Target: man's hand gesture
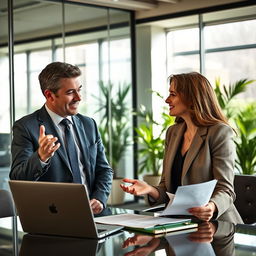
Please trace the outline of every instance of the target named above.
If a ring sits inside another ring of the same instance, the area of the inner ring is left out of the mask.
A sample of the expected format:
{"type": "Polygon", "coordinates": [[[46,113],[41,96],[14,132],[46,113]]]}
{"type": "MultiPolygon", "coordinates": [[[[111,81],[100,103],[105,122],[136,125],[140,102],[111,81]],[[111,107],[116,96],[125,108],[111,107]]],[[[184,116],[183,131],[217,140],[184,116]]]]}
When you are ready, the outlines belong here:
{"type": "Polygon", "coordinates": [[[47,162],[54,154],[56,150],[60,147],[60,143],[55,144],[57,143],[55,142],[59,139],[58,138],[53,136],[54,135],[45,135],[45,129],[44,125],[41,125],[40,128],[39,138],[38,141],[39,145],[38,152],[39,157],[42,162],[47,162]]]}

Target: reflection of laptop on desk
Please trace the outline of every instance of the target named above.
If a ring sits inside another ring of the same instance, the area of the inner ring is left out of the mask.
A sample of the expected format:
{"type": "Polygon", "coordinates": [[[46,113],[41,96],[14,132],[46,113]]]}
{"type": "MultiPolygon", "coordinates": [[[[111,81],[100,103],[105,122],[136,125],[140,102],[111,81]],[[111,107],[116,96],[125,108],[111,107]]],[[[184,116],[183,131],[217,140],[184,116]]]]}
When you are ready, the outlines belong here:
{"type": "Polygon", "coordinates": [[[23,236],[23,237],[21,246],[19,256],[45,256],[49,255],[60,256],[69,256],[73,255],[78,256],[94,256],[101,251],[102,246],[105,243],[101,243],[99,240],[93,239],[86,239],[65,237],[55,236],[35,235],[27,234],[23,236]]]}
{"type": "Polygon", "coordinates": [[[89,197],[85,186],[81,184],[69,183],[23,181],[22,181],[11,180],[9,183],[20,220],[24,231],[33,234],[39,234],[56,235],[77,237],[98,238],[102,238],[123,228],[119,226],[101,225],[95,224],[89,201],[89,197]]]}

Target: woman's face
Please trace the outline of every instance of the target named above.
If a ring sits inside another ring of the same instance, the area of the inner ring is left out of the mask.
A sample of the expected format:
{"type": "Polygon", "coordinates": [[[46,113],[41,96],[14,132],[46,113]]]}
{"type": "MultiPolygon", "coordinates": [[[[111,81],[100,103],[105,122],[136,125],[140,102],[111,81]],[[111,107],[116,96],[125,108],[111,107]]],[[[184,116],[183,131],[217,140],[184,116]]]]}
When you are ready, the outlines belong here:
{"type": "Polygon", "coordinates": [[[181,117],[184,119],[185,115],[189,115],[188,107],[183,103],[179,95],[176,91],[174,87],[174,82],[171,82],[169,90],[169,95],[165,101],[169,106],[169,114],[172,116],[181,117]]]}

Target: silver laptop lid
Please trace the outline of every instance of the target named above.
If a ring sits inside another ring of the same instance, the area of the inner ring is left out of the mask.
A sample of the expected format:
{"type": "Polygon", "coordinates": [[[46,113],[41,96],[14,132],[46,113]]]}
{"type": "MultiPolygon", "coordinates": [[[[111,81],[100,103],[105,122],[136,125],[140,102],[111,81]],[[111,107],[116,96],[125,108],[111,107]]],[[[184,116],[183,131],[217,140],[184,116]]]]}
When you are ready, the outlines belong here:
{"type": "Polygon", "coordinates": [[[9,183],[20,220],[24,231],[33,234],[43,234],[58,235],[80,237],[98,238],[98,235],[90,205],[87,191],[85,186],[81,184],[69,183],[23,181],[11,180],[9,183]]]}

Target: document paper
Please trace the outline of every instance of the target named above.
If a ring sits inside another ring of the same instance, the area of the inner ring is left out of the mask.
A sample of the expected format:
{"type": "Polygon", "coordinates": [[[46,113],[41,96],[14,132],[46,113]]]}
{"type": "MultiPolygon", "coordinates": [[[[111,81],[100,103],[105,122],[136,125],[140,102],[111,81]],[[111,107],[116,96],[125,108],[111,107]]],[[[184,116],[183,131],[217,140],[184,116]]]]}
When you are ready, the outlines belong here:
{"type": "Polygon", "coordinates": [[[160,225],[171,224],[189,222],[192,220],[188,219],[180,219],[172,218],[156,217],[143,215],[133,214],[123,214],[119,215],[113,215],[101,217],[98,217],[94,219],[96,223],[108,224],[115,225],[119,225],[132,228],[149,228],[154,227],[160,225]]]}
{"type": "Polygon", "coordinates": [[[160,214],[160,216],[169,215],[191,215],[187,210],[190,208],[194,207],[203,206],[207,204],[208,203],[210,199],[217,182],[217,180],[212,180],[212,181],[196,184],[189,185],[179,186],[175,194],[175,195],[167,192],[168,196],[169,196],[170,200],[167,206],[164,211],[160,214]]]}

